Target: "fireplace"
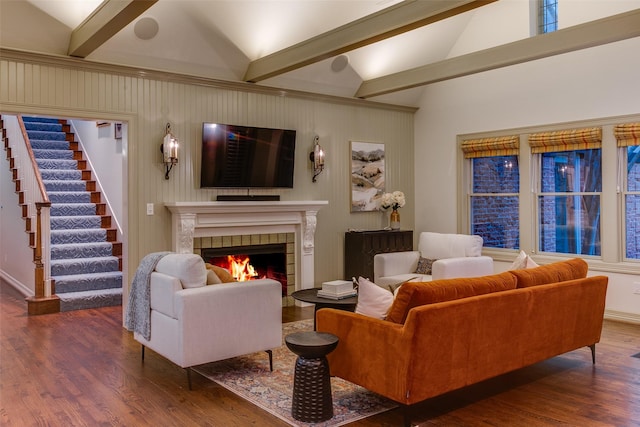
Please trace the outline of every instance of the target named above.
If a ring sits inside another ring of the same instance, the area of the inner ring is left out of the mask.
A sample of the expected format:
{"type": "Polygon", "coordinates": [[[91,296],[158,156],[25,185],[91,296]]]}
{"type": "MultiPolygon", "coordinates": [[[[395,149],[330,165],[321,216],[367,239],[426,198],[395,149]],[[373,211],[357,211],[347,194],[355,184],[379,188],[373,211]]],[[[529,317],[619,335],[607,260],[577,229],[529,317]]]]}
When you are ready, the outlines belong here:
{"type": "MultiPolygon", "coordinates": [[[[260,245],[236,246],[213,248],[201,248],[200,253],[205,262],[227,269],[239,281],[269,278],[278,281],[282,284],[282,296],[286,297],[289,293],[288,288],[288,280],[289,274],[287,262],[287,243],[273,243],[260,245]]],[[[293,278],[295,272],[291,271],[291,275],[293,278]]]]}
{"type": "Polygon", "coordinates": [[[327,205],[328,201],[249,201],[227,202],[217,201],[215,202],[169,202],[164,204],[172,215],[172,246],[174,251],[180,253],[196,253],[202,255],[201,249],[259,244],[286,243],[287,285],[287,297],[283,299],[283,306],[295,304],[291,294],[295,290],[313,288],[315,284],[314,273],[314,255],[315,235],[318,210],[327,205]]]}

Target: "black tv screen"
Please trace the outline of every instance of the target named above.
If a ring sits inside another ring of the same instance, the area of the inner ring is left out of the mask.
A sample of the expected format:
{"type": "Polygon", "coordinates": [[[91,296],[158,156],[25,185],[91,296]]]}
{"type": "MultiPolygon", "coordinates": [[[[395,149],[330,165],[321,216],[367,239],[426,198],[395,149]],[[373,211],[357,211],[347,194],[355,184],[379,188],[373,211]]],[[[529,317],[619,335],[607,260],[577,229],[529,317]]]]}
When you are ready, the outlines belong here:
{"type": "Polygon", "coordinates": [[[202,140],[201,173],[201,188],[293,188],[296,131],[292,130],[252,127],[210,123],[203,123],[202,140]]]}

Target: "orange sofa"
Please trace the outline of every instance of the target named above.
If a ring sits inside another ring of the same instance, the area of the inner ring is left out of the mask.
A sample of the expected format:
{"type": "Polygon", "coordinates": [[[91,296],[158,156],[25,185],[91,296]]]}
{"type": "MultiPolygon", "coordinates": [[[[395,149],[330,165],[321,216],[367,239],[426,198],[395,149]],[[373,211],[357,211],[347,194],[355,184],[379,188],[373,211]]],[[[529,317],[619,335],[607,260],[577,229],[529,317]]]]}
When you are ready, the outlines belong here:
{"type": "Polygon", "coordinates": [[[586,346],[590,347],[595,364],[595,344],[600,341],[608,277],[600,276],[586,278],[588,266],[583,260],[578,258],[529,269],[512,271],[476,278],[450,279],[418,283],[406,282],[399,290],[385,320],[333,309],[322,309],[317,312],[317,331],[333,333],[339,337],[339,343],[335,351],[328,355],[331,374],[352,382],[406,406],[586,346]]]}

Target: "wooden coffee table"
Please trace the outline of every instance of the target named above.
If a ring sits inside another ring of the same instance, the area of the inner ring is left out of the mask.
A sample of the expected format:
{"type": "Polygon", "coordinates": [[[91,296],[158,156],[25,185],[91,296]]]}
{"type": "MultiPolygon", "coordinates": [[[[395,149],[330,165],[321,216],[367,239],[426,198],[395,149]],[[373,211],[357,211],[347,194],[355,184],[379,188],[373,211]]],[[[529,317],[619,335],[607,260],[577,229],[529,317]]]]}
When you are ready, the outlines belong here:
{"type": "Polygon", "coordinates": [[[354,312],[357,304],[357,296],[336,300],[317,296],[318,288],[312,288],[310,289],[306,289],[293,292],[291,295],[296,300],[308,303],[315,304],[314,315],[314,332],[316,329],[316,312],[322,308],[332,308],[354,312]]]}

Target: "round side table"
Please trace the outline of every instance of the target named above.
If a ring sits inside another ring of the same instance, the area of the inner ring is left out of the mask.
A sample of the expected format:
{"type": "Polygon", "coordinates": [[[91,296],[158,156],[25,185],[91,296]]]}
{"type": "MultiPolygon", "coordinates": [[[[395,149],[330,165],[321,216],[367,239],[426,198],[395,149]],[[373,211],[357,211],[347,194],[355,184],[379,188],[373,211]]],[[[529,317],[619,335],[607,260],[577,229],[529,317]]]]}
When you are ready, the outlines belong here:
{"type": "Polygon", "coordinates": [[[285,337],[285,342],[288,348],[298,356],[295,367],[292,409],[293,418],[305,422],[318,422],[327,420],[333,417],[333,408],[329,367],[326,356],[338,346],[338,337],[332,334],[312,331],[291,333],[285,337]]]}

